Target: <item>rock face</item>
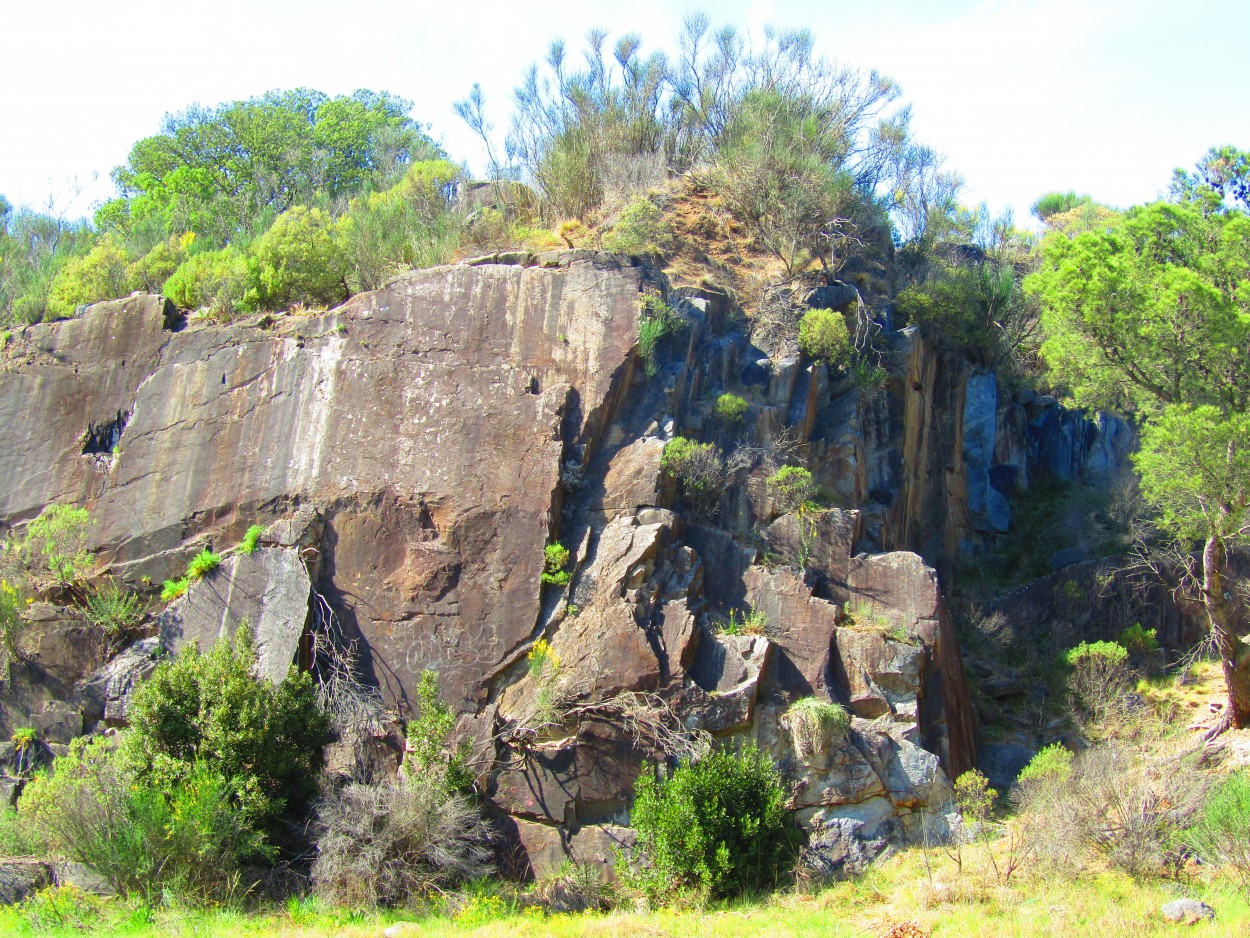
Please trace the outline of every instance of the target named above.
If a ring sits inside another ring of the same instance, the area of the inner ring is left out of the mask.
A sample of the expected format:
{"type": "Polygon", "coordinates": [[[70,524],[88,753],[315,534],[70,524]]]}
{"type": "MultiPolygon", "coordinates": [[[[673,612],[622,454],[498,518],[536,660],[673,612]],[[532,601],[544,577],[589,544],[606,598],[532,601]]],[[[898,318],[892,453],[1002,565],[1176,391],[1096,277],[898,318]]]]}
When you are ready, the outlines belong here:
{"type": "Polygon", "coordinates": [[[690,326],[659,345],[660,374],[648,381],[636,367],[640,290],[668,291],[659,273],[619,258],[568,252],[498,256],[404,275],[325,314],[257,318],[226,327],[186,322],[161,298],[144,296],[93,306],[74,321],[26,328],[3,350],[0,417],[14,431],[0,454],[0,524],[20,525],[53,501],[86,504],[97,520],[92,534],[99,561],[136,588],[182,574],[190,555],[208,545],[226,555],[220,567],[162,613],[157,634],[106,663],[74,614],[50,607],[29,662],[42,676],[12,681],[0,695],[7,725],[42,715],[50,740],[123,719],[129,693],[164,650],[210,644],[248,620],[270,679],[312,662],[309,629],[331,616],[395,718],[405,718],[421,672],[431,668],[487,763],[480,780],[535,869],[570,854],[606,862],[612,844],[625,841],[632,785],[646,762],[664,757],[664,743],[637,718],[641,708],[678,736],[701,730],[733,746],[753,741],[771,753],[795,788],[795,805],[835,867],[879,854],[949,802],[949,780],[973,764],[976,727],[963,669],[928,548],[994,522],[999,405],[989,382],[945,373],[934,351],[905,335],[894,355],[895,390],[873,397],[833,386],[825,368],[794,359],[770,362],[724,325],[725,297],[668,295],[690,326]],[[798,440],[816,477],[863,509],[778,514],[756,464],[731,480],[715,517],[694,518],[658,467],[666,439],[679,432],[721,434],[703,411],[708,389],[737,386],[740,371],[759,386],[748,443],[786,434],[798,440]],[[854,717],[846,735],[797,748],[785,720],[791,702],[808,695],[843,704],[854,717]],[[543,585],[543,546],[559,538],[573,553],[568,587],[543,585]],[[260,549],[250,556],[231,551],[251,524],[268,524],[260,549]],[[975,475],[971,498],[952,521],[944,500],[975,475]],[[525,657],[540,636],[550,644],[552,665],[534,669],[525,657]],[[751,611],[756,634],[733,634],[715,624],[751,611]],[[968,465],[949,484],[943,466],[968,465]],[[948,431],[974,421],[979,435],[948,431]],[[861,553],[866,546],[919,552],[861,553]]]}

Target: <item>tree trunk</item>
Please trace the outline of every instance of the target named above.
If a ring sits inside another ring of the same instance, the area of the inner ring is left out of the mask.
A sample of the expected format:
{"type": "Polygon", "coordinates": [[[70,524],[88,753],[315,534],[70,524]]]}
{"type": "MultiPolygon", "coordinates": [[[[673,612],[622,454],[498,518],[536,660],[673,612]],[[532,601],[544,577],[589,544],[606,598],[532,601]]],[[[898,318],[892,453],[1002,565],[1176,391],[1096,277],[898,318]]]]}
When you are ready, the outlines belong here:
{"type": "Polygon", "coordinates": [[[1250,648],[1237,633],[1237,610],[1226,580],[1227,554],[1223,538],[1213,536],[1206,541],[1203,557],[1203,595],[1212,634],[1220,656],[1228,695],[1228,708],[1221,729],[1229,726],[1244,727],[1250,724],[1250,648]]]}

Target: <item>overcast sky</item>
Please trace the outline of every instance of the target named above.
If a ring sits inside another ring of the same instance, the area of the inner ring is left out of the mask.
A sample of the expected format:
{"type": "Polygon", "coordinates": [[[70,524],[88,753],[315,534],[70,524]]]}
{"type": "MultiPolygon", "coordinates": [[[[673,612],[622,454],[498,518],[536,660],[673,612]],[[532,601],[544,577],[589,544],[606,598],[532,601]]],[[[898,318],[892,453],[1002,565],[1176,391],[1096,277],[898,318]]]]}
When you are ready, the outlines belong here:
{"type": "Polygon", "coordinates": [[[1228,143],[1250,149],[1250,55],[1250,2],[1243,0],[740,0],[698,3],[621,0],[614,2],[428,2],[424,0],[217,0],[193,5],[143,0],[0,0],[0,192],[14,202],[42,205],[53,195],[60,210],[83,212],[112,191],[107,172],[125,159],[133,141],[157,132],[164,113],[302,85],[338,95],[359,88],[390,91],[414,101],[414,114],[456,159],[482,169],[481,148],[452,112],[452,103],[480,81],[496,126],[506,127],[511,89],[555,37],[576,48],[589,27],[641,34],[645,48],[669,48],[688,12],[703,9],[717,22],[757,30],[764,24],[810,27],[820,50],[843,63],[875,68],[897,80],[914,109],[913,127],[967,179],[966,203],[988,202],[995,211],[1011,206],[1021,220],[1036,195],[1051,189],[1075,189],[1122,206],[1162,195],[1174,166],[1191,166],[1210,146],[1228,143]],[[67,202],[75,180],[84,189],[73,207],[67,202]]]}

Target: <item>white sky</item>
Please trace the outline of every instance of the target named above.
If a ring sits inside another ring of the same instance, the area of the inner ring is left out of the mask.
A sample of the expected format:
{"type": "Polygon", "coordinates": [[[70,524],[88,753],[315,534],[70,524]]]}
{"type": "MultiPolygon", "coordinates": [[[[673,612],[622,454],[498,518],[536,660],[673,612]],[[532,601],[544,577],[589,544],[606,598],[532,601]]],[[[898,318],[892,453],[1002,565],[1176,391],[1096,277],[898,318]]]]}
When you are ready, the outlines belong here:
{"type": "Polygon", "coordinates": [[[157,132],[164,113],[302,85],[338,95],[361,87],[389,91],[415,101],[414,114],[456,159],[482,169],[481,147],[451,110],[475,80],[483,85],[491,117],[501,132],[507,125],[511,91],[529,63],[542,58],[551,39],[563,37],[574,51],[589,27],[642,34],[645,49],[671,46],[688,11],[705,9],[713,20],[756,30],[765,23],[812,29],[819,49],[844,63],[873,67],[897,80],[913,106],[916,135],[942,152],[968,182],[965,202],[1015,208],[1018,222],[1041,191],[1072,188],[1118,206],[1151,199],[1164,192],[1174,166],[1191,166],[1210,146],[1228,143],[1250,149],[1250,55],[1250,1],[1242,0],[726,0],[711,3],[622,0],[618,2],[393,0],[216,0],[191,4],[146,0],[0,0],[0,192],[14,202],[43,206],[52,194],[60,210],[78,214],[112,193],[107,172],[125,159],[133,141],[157,132]],[[85,186],[77,202],[69,204],[74,181],[85,186]]]}

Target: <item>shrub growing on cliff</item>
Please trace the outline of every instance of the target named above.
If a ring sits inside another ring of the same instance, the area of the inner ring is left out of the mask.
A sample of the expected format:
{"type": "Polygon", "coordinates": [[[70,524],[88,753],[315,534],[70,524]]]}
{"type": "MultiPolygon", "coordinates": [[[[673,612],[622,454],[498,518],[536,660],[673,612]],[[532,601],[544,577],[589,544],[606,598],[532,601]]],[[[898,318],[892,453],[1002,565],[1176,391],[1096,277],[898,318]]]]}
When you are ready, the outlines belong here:
{"type": "Polygon", "coordinates": [[[835,370],[841,370],[849,367],[854,351],[844,317],[840,313],[827,309],[813,309],[807,311],[800,322],[798,340],[800,349],[811,358],[825,363],[835,370]]]}
{"type": "Polygon", "coordinates": [[[721,424],[731,428],[740,424],[745,417],[749,407],[748,402],[740,396],[730,393],[724,393],[718,397],[713,408],[713,415],[721,424]]]}
{"type": "Polygon", "coordinates": [[[215,251],[208,251],[192,255],[182,262],[165,282],[161,292],[181,309],[207,309],[215,314],[229,316],[250,306],[245,299],[247,288],[248,269],[245,257],[234,246],[215,251]]]}
{"type": "Polygon", "coordinates": [[[639,353],[644,360],[647,377],[654,376],[658,370],[658,360],[656,356],[657,345],[665,337],[681,329],[685,323],[681,316],[659,297],[649,294],[643,297],[639,331],[639,353]]]}
{"type": "Polygon", "coordinates": [[[250,555],[254,553],[258,549],[260,538],[264,532],[264,527],[260,524],[249,526],[240,544],[238,549],[241,554],[250,555]]]}
{"type": "Polygon", "coordinates": [[[680,766],[668,780],[658,781],[649,773],[639,778],[631,820],[639,835],[631,865],[621,869],[625,879],[654,899],[663,901],[690,893],[714,899],[771,887],[792,865],[800,837],[785,808],[786,795],[778,772],[768,756],[751,746],[740,753],[717,752],[692,765],[680,766]]]}
{"type": "Polygon", "coordinates": [[[828,751],[829,747],[845,739],[850,723],[850,713],[839,704],[812,696],[797,699],[790,707],[781,721],[789,733],[796,755],[801,759],[828,751]]]}
{"type": "Polygon", "coordinates": [[[1124,696],[1130,687],[1127,649],[1114,642],[1099,641],[1091,643],[1084,642],[1066,652],[1063,659],[1069,668],[1068,681],[1070,699],[1077,716],[1091,725],[1105,731],[1114,731],[1124,711],[1124,696]]]}
{"type": "Polygon", "coordinates": [[[670,245],[672,238],[672,230],[661,209],[645,197],[637,197],[622,210],[610,231],[603,237],[603,246],[607,251],[635,255],[662,254],[670,245]]]}
{"type": "Polygon", "coordinates": [[[269,825],[284,811],[298,815],[316,790],[316,775],[321,767],[329,720],[318,707],[314,685],[306,673],[291,673],[278,686],[253,674],[258,658],[248,627],[240,624],[233,639],[220,639],[206,656],[193,645],[162,665],[135,691],[128,717],[131,727],[123,742],[123,753],[138,778],[150,786],[166,786],[185,779],[199,760],[213,766],[232,783],[232,801],[250,824],[269,825]]]}
{"type": "Polygon", "coordinates": [[[436,671],[424,670],[416,690],[417,710],[416,717],[408,722],[406,730],[406,751],[401,768],[406,775],[441,776],[450,791],[466,789],[473,785],[473,777],[468,765],[471,742],[466,738],[455,752],[448,750],[448,740],[456,724],[456,713],[440,698],[436,671]]]}
{"type": "Polygon", "coordinates": [[[296,205],[278,217],[270,228],[253,245],[249,268],[251,287],[248,294],[260,308],[285,309],[297,302],[312,306],[329,305],[342,301],[347,295],[345,281],[348,263],[340,241],[340,236],[331,218],[319,209],[296,205]]]}
{"type": "Polygon", "coordinates": [[[95,523],[86,509],[64,504],[48,506],[27,528],[23,544],[29,563],[39,572],[48,572],[57,583],[68,585],[86,573],[90,558],[87,548],[90,527],[95,523]]]}
{"type": "Polygon", "coordinates": [[[696,510],[705,511],[714,505],[725,483],[725,470],[716,447],[709,443],[699,443],[684,437],[676,437],[666,443],[661,455],[660,468],[679,482],[685,495],[691,500],[696,510]]]}
{"type": "Polygon", "coordinates": [[[119,239],[105,234],[86,255],[71,260],[64,266],[51,283],[47,303],[47,314],[53,318],[71,317],[79,305],[125,296],[130,288],[127,276],[128,259],[123,245],[119,239]]]}
{"type": "Polygon", "coordinates": [[[812,500],[816,493],[816,487],[811,472],[805,468],[796,466],[783,466],[767,480],[767,490],[775,505],[777,510],[784,514],[796,510],[812,500]]]}
{"type": "Polygon", "coordinates": [[[571,557],[569,550],[559,543],[547,544],[544,550],[544,565],[541,577],[542,582],[550,585],[563,586],[567,585],[570,579],[570,573],[565,569],[571,557]]]}
{"type": "Polygon", "coordinates": [[[221,562],[221,556],[209,549],[203,549],[188,564],[187,576],[190,581],[196,581],[210,575],[217,570],[221,562]]]}
{"type": "Polygon", "coordinates": [[[1022,785],[1034,781],[1050,778],[1066,779],[1070,775],[1073,756],[1070,750],[1059,743],[1054,743],[1043,748],[1035,754],[1018,776],[1017,782],[1022,785]]]}
{"type": "Polygon", "coordinates": [[[0,580],[0,651],[3,655],[6,674],[9,666],[20,660],[21,655],[18,645],[18,639],[25,622],[22,613],[23,605],[18,589],[6,580],[0,580]]]}
{"type": "Polygon", "coordinates": [[[143,613],[139,597],[135,594],[127,591],[111,578],[106,584],[92,589],[87,598],[85,611],[88,619],[91,623],[103,629],[110,641],[120,639],[142,619],[143,613]]]}

